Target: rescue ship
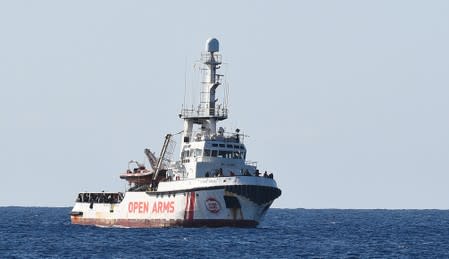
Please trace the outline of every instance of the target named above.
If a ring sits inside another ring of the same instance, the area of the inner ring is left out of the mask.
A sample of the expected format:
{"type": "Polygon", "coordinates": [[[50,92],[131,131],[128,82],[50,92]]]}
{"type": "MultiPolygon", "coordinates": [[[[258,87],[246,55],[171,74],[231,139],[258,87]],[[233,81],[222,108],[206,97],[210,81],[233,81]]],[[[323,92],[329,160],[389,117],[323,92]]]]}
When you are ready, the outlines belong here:
{"type": "Polygon", "coordinates": [[[219,41],[213,37],[206,42],[206,50],[202,52],[200,62],[204,77],[200,89],[200,103],[196,109],[183,107],[179,116],[185,122],[181,134],[180,161],[171,160],[174,146],[174,134],[167,134],[158,158],[149,148],[144,151],[149,161],[149,167],[132,159],[128,164],[128,169],[119,177],[129,182],[129,188],[124,192],[82,192],[78,194],[71,215],[71,224],[78,224],[117,227],[168,227],[172,226],[193,227],[220,227],[224,226],[247,227],[254,227],[258,225],[275,199],[281,195],[281,191],[277,186],[272,174],[260,173],[257,164],[246,160],[247,149],[244,143],[244,135],[237,129],[231,133],[225,132],[223,127],[217,127],[217,123],[228,118],[228,110],[225,104],[219,103],[216,94],[217,88],[222,85],[223,75],[217,73],[222,64],[222,58],[219,52],[219,41]]]}

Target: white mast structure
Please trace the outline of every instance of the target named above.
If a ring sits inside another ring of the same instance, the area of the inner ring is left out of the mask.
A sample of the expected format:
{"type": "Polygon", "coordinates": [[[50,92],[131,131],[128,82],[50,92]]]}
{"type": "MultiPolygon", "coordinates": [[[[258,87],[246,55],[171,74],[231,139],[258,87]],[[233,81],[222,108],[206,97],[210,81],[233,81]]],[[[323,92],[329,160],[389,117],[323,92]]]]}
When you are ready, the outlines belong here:
{"type": "MultiPolygon", "coordinates": [[[[197,110],[190,109],[183,109],[180,117],[184,120],[183,145],[185,145],[193,140],[193,128],[194,124],[200,124],[200,131],[196,136],[203,140],[207,140],[217,134],[216,125],[217,121],[219,121],[227,119],[227,108],[220,105],[216,104],[217,100],[215,95],[217,87],[221,85],[220,78],[221,80],[222,75],[216,73],[222,63],[221,60],[221,54],[218,53],[219,49],[219,44],[218,40],[214,38],[207,39],[205,52],[202,53],[201,60],[205,73],[200,96],[200,104],[197,110]]],[[[218,132],[221,134],[224,132],[218,132]]]]}

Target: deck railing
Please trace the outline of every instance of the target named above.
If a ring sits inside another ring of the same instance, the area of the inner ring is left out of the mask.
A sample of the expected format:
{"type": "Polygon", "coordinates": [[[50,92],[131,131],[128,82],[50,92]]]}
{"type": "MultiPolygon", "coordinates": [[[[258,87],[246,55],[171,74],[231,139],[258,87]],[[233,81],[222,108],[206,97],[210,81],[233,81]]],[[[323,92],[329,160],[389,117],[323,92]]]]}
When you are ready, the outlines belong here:
{"type": "Polygon", "coordinates": [[[212,108],[208,109],[200,108],[198,109],[182,109],[180,115],[181,118],[205,118],[209,117],[222,118],[227,118],[228,116],[228,109],[226,108],[212,108]]]}

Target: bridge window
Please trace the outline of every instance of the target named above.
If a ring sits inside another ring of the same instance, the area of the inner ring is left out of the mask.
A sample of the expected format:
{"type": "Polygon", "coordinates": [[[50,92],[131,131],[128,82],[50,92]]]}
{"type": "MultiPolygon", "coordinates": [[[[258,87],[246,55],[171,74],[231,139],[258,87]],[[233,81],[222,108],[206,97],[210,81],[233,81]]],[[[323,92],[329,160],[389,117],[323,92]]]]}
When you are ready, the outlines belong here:
{"type": "Polygon", "coordinates": [[[190,153],[189,150],[185,150],[181,152],[181,158],[183,159],[187,157],[189,157],[190,153]]]}
{"type": "Polygon", "coordinates": [[[192,155],[197,157],[202,155],[202,150],[200,149],[194,149],[192,153],[194,153],[192,155]]]}
{"type": "Polygon", "coordinates": [[[218,153],[218,157],[225,158],[226,158],[226,151],[220,150],[218,153]]]}
{"type": "Polygon", "coordinates": [[[241,155],[240,152],[236,151],[234,151],[233,154],[232,158],[235,159],[241,159],[241,155]]]}
{"type": "Polygon", "coordinates": [[[245,159],[245,152],[240,151],[228,150],[214,150],[204,149],[204,156],[211,157],[215,157],[233,159],[245,159]]]}

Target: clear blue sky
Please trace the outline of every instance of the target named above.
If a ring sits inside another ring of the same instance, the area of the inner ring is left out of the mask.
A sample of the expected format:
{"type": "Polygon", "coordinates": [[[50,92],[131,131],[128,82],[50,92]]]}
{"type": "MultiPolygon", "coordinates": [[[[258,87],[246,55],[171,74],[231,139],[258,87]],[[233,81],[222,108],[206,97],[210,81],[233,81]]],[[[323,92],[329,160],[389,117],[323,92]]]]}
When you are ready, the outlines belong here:
{"type": "Polygon", "coordinates": [[[260,169],[272,171],[284,193],[273,205],[284,208],[449,208],[449,1],[125,1],[0,1],[0,162],[1,166],[0,205],[71,206],[78,191],[123,191],[126,186],[118,177],[130,159],[144,160],[144,147],[159,151],[166,133],[182,130],[182,122],[177,116],[184,98],[184,74],[198,58],[208,37],[217,37],[220,41],[230,87],[230,118],[223,126],[228,129],[241,128],[247,135],[248,159],[259,161],[260,169]]]}

